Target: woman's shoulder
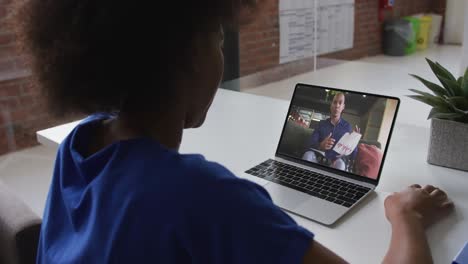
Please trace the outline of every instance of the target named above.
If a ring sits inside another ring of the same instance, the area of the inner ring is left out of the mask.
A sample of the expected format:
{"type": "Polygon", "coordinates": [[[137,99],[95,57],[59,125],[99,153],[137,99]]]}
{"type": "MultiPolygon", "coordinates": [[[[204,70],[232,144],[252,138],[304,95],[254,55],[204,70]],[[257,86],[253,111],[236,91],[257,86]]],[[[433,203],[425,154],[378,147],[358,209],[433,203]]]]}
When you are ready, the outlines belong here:
{"type": "Polygon", "coordinates": [[[187,191],[197,196],[203,196],[208,199],[211,196],[217,196],[221,195],[227,197],[241,193],[248,192],[259,192],[263,194],[267,194],[263,190],[263,188],[254,183],[239,177],[232,172],[227,168],[219,163],[212,161],[206,160],[204,156],[197,154],[192,154],[190,155],[180,155],[177,166],[183,173],[183,177],[184,185],[190,189],[187,191]]]}
{"type": "Polygon", "coordinates": [[[179,155],[177,162],[178,167],[185,172],[185,174],[190,176],[189,181],[194,181],[194,185],[201,184],[218,184],[224,182],[232,182],[243,181],[239,178],[232,172],[224,166],[219,163],[212,161],[206,160],[204,156],[199,154],[191,154],[189,155],[179,155]]]}
{"type": "Polygon", "coordinates": [[[135,148],[135,151],[127,152],[127,158],[132,160],[132,166],[139,175],[144,178],[143,181],[147,183],[147,186],[165,186],[168,188],[176,188],[185,192],[195,193],[200,191],[204,192],[211,186],[217,186],[220,188],[227,185],[244,185],[247,181],[237,177],[234,173],[219,163],[207,160],[202,154],[182,154],[172,151],[166,151],[156,148],[153,150],[148,151],[136,151],[141,148],[135,148]],[[142,152],[146,154],[142,155],[142,152]]]}
{"type": "Polygon", "coordinates": [[[264,201],[264,203],[271,203],[271,200],[267,192],[261,186],[242,178],[237,177],[234,173],[219,163],[207,160],[201,155],[189,154],[191,155],[180,155],[167,162],[165,170],[154,170],[151,177],[146,177],[145,183],[143,188],[145,197],[149,196],[153,198],[157,198],[164,197],[164,200],[170,201],[172,205],[180,211],[189,212],[195,208],[194,214],[201,212],[218,211],[228,209],[235,203],[238,208],[242,208],[250,206],[251,201],[264,201]]]}

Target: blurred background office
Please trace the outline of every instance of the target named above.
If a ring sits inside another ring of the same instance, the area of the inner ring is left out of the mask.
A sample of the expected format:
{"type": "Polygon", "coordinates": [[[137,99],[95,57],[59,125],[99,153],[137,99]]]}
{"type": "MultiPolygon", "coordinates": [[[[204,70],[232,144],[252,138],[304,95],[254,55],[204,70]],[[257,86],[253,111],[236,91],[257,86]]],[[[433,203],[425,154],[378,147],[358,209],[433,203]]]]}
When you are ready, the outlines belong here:
{"type": "MultiPolygon", "coordinates": [[[[310,80],[307,74],[325,70],[329,80],[344,76],[357,79],[364,78],[359,75],[352,76],[338,67],[352,61],[361,65],[378,65],[381,70],[375,84],[393,82],[384,73],[402,69],[402,77],[412,73],[428,76],[431,72],[423,58],[427,57],[440,62],[457,76],[468,64],[468,20],[464,18],[468,11],[468,5],[465,0],[272,0],[266,0],[251,24],[241,26],[238,30],[226,29],[225,50],[225,75],[221,88],[247,93],[289,100],[294,87],[286,81],[298,76],[305,76],[301,80],[310,80]]],[[[49,114],[39,90],[32,85],[30,72],[21,53],[14,49],[15,36],[7,23],[11,0],[0,0],[0,180],[10,187],[32,207],[35,212],[41,214],[56,151],[39,145],[35,136],[36,131],[81,118],[73,116],[58,120],[49,114]]],[[[378,139],[378,131],[370,126],[363,126],[367,138],[378,139]]],[[[315,123],[311,121],[319,115],[306,109],[298,109],[298,114],[310,114],[309,127],[315,123]]]]}

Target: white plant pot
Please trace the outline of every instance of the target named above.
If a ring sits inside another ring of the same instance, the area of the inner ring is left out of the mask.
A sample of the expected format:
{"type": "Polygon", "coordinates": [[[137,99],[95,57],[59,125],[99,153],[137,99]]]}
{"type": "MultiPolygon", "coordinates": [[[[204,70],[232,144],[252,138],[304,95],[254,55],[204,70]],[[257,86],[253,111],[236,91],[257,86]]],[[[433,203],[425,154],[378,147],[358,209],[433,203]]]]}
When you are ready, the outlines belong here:
{"type": "Polygon", "coordinates": [[[448,120],[438,119],[432,119],[431,124],[430,143],[429,141],[428,159],[427,159],[430,164],[468,171],[468,124],[448,120]]]}

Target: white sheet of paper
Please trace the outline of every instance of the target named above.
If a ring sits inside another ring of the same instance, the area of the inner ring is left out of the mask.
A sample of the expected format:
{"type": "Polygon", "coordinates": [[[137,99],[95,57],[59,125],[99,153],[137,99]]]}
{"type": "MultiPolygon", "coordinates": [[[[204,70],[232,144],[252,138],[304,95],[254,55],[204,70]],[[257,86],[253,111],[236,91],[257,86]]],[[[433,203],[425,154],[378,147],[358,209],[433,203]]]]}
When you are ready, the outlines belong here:
{"type": "Polygon", "coordinates": [[[354,41],[354,34],[355,0],[279,0],[279,6],[280,52],[280,64],[337,51],[352,48],[354,41]]]}
{"type": "Polygon", "coordinates": [[[345,155],[346,156],[351,154],[357,146],[362,136],[361,134],[354,132],[350,133],[345,133],[335,146],[333,149],[336,152],[341,155],[345,155]]]}

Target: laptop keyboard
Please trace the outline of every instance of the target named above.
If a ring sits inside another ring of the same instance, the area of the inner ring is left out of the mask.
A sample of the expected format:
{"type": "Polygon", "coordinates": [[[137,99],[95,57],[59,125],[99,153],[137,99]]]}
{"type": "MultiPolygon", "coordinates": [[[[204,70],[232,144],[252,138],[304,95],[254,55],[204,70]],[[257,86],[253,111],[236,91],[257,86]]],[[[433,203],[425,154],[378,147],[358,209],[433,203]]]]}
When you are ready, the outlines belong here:
{"type": "Polygon", "coordinates": [[[297,190],[311,195],[315,197],[329,201],[346,207],[350,207],[366,194],[371,189],[331,177],[315,172],[310,171],[297,167],[270,159],[246,171],[245,173],[265,179],[297,190]]]}

